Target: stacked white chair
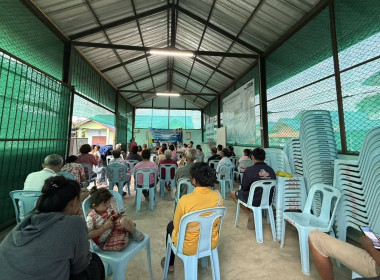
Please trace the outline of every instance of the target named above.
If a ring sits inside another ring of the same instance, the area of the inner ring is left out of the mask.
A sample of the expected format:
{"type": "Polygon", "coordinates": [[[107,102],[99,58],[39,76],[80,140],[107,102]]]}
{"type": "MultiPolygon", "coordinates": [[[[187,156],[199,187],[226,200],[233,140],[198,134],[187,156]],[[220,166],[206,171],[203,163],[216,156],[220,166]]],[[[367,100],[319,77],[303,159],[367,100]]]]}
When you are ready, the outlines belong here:
{"type": "Polygon", "coordinates": [[[291,173],[297,176],[303,176],[303,168],[301,150],[300,144],[300,140],[295,138],[293,138],[286,142],[284,146],[284,151],[287,156],[288,157],[291,171],[291,173]]]}
{"type": "MultiPolygon", "coordinates": [[[[295,177],[291,178],[283,177],[277,177],[277,183],[275,191],[275,196],[274,205],[276,209],[276,233],[277,239],[280,239],[284,212],[293,211],[301,212],[304,207],[307,198],[307,194],[303,177],[295,177]]],[[[265,162],[275,171],[280,171],[291,172],[291,170],[288,158],[285,152],[279,149],[269,148],[265,149],[266,154],[266,158],[265,162]]]]}
{"type": "MultiPolygon", "coordinates": [[[[331,117],[329,111],[319,110],[311,110],[303,113],[301,117],[300,132],[300,139],[303,168],[303,175],[305,179],[308,192],[313,185],[321,183],[332,186],[333,185],[334,167],[334,160],[337,159],[337,151],[333,127],[331,117]]],[[[319,213],[321,204],[321,199],[318,194],[315,198],[313,206],[313,210],[317,214],[319,213]]]]}
{"type": "Polygon", "coordinates": [[[291,178],[281,177],[277,177],[277,186],[275,192],[275,198],[274,205],[276,209],[276,235],[278,240],[282,239],[281,238],[284,212],[301,212],[305,205],[307,197],[307,193],[303,177],[295,177],[291,178]]]}
{"type": "Polygon", "coordinates": [[[379,205],[380,197],[380,126],[369,131],[365,137],[359,157],[357,161],[353,160],[335,160],[334,186],[342,191],[342,198],[337,211],[337,215],[335,223],[335,230],[338,237],[341,241],[346,241],[347,231],[347,227],[352,227],[358,230],[360,226],[370,226],[377,235],[380,235],[380,209],[379,205]]]}

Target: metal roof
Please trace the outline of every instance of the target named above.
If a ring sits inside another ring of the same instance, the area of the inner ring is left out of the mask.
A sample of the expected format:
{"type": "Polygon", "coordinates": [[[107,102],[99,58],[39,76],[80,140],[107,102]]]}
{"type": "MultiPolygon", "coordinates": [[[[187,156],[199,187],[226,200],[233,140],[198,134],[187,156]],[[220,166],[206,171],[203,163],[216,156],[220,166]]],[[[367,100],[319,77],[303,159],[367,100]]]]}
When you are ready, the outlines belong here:
{"type": "Polygon", "coordinates": [[[234,80],[251,67],[259,56],[264,54],[274,45],[314,7],[322,0],[147,0],[34,0],[35,5],[58,27],[99,71],[103,73],[132,105],[140,107],[169,104],[169,99],[155,96],[156,91],[175,91],[184,94],[180,97],[188,102],[171,101],[170,104],[180,108],[203,108],[219,94],[226,90],[234,80]],[[195,57],[168,57],[149,54],[149,48],[166,48],[195,51],[195,57]]]}

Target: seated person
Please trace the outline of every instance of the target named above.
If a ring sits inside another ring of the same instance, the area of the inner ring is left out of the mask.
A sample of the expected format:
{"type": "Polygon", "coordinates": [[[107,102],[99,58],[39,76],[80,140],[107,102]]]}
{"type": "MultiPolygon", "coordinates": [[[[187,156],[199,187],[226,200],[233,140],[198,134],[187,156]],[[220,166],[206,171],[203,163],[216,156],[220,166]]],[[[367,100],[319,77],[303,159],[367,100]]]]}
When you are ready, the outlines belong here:
{"type": "Polygon", "coordinates": [[[141,160],[142,162],[142,158],[137,154],[138,150],[138,147],[136,146],[132,146],[129,154],[126,159],[127,160],[136,160],[140,162],[141,160]]]}
{"type": "MultiPolygon", "coordinates": [[[[94,170],[94,166],[98,166],[99,162],[98,161],[93,154],[89,154],[92,150],[90,145],[88,144],[83,144],[80,148],[80,153],[78,156],[78,163],[82,163],[89,164],[91,168],[91,170],[94,170]]],[[[89,179],[88,171],[89,170],[85,169],[86,178],[89,179]]],[[[94,174],[94,178],[96,175],[97,174],[94,174]]]]}
{"type": "MultiPolygon", "coordinates": [[[[173,242],[176,246],[179,233],[179,226],[181,218],[185,215],[194,211],[216,207],[223,206],[223,201],[220,193],[211,189],[210,187],[214,182],[214,177],[209,175],[214,171],[205,163],[194,163],[190,170],[191,177],[191,181],[195,188],[193,192],[184,196],[180,199],[176,208],[173,221],[170,222],[167,227],[166,243],[167,245],[168,235],[170,235],[173,242]]],[[[198,230],[193,230],[187,229],[185,237],[185,241],[183,249],[183,253],[187,255],[194,255],[197,251],[199,232],[198,230]]],[[[212,238],[212,249],[216,248],[219,240],[216,229],[219,227],[219,219],[217,219],[213,226],[214,228],[212,238]]],[[[169,272],[174,272],[174,264],[175,256],[172,251],[169,264],[169,272]]],[[[187,226],[192,227],[197,226],[197,223],[191,223],[187,226]]],[[[161,261],[161,265],[163,268],[165,261],[165,256],[161,261]]]]}
{"type": "MultiPolygon", "coordinates": [[[[268,179],[276,179],[275,173],[271,167],[264,162],[265,158],[265,151],[260,148],[255,148],[252,152],[251,156],[253,161],[254,161],[254,165],[246,168],[244,174],[240,190],[235,192],[230,193],[233,199],[237,204],[238,199],[246,203],[249,195],[251,184],[259,180],[268,179]]],[[[261,187],[255,190],[253,201],[253,206],[259,206],[261,202],[262,191],[261,187]]],[[[240,207],[249,214],[247,228],[253,230],[254,226],[253,215],[250,214],[251,210],[243,206],[240,207]]],[[[273,191],[270,195],[270,201],[273,196],[273,191]]]]}
{"type": "Polygon", "coordinates": [[[172,144],[169,145],[169,150],[171,150],[172,154],[172,159],[176,161],[178,161],[178,156],[175,150],[175,146],[172,144]]]}
{"type": "Polygon", "coordinates": [[[113,150],[112,152],[113,158],[109,161],[109,165],[116,163],[118,163],[124,165],[128,168],[128,165],[125,160],[122,159],[121,154],[121,150],[117,149],[119,150],[113,150]]]}
{"type": "Polygon", "coordinates": [[[182,151],[181,149],[182,153],[182,154],[186,154],[186,150],[188,149],[188,146],[185,142],[183,145],[182,151]]]}
{"type": "Polygon", "coordinates": [[[196,147],[197,155],[197,162],[203,162],[204,156],[204,154],[202,150],[201,145],[197,145],[196,147]]]}
{"type": "Polygon", "coordinates": [[[322,280],[333,280],[334,278],[333,269],[330,258],[334,258],[350,269],[358,273],[364,277],[376,277],[376,279],[380,279],[380,278],[375,276],[380,276],[380,251],[376,250],[372,240],[366,236],[361,237],[360,242],[363,249],[337,239],[325,233],[318,231],[309,232],[309,242],[312,255],[318,272],[322,280]]]}
{"type": "Polygon", "coordinates": [[[84,169],[82,165],[77,163],[78,158],[74,155],[70,155],[66,160],[66,164],[61,167],[60,172],[66,172],[70,173],[74,175],[76,181],[84,187],[88,187],[88,182],[85,175],[84,169]]]}
{"type": "Polygon", "coordinates": [[[217,144],[217,153],[219,156],[221,152],[223,148],[223,147],[220,143],[218,146],[217,144]]]}
{"type": "Polygon", "coordinates": [[[158,155],[156,159],[155,160],[155,161],[158,166],[160,161],[165,159],[166,158],[164,153],[166,153],[164,152],[168,149],[164,146],[162,147],[158,150],[158,155]]]}
{"type": "Polygon", "coordinates": [[[211,160],[220,160],[220,156],[217,153],[217,149],[216,147],[212,147],[211,150],[211,156],[209,157],[208,158],[206,162],[209,162],[211,160]]]}
{"type": "Polygon", "coordinates": [[[230,152],[230,156],[236,156],[236,154],[234,152],[234,147],[233,146],[229,146],[228,148],[230,152]]]}
{"type": "Polygon", "coordinates": [[[104,265],[98,256],[90,251],[86,224],[83,217],[78,216],[82,213],[81,209],[80,194],[81,188],[77,181],[66,179],[62,176],[47,178],[42,189],[42,194],[38,201],[34,212],[11,231],[0,244],[0,270],[5,279],[20,279],[37,280],[41,279],[74,280],[85,279],[92,280],[105,279],[104,265]]]}
{"type": "MultiPolygon", "coordinates": [[[[250,149],[244,149],[243,152],[244,154],[238,161],[239,164],[241,161],[249,160],[250,162],[251,158],[250,157],[251,153],[250,149]]],[[[242,168],[238,171],[244,173],[245,169],[244,163],[243,165],[242,163],[241,167],[242,168]]]]}
{"type": "MultiPolygon", "coordinates": [[[[166,172],[164,168],[162,170],[160,167],[163,164],[174,164],[177,166],[178,166],[177,161],[172,159],[172,154],[171,150],[166,150],[165,153],[165,159],[160,161],[159,164],[159,165],[160,178],[165,179],[166,173],[164,172],[166,172]]],[[[171,184],[172,183],[168,182],[165,187],[169,192],[171,189],[171,184]]],[[[175,170],[173,169],[171,169],[171,179],[174,179],[175,174],[175,170]]]]}
{"type": "Polygon", "coordinates": [[[24,190],[41,191],[45,183],[45,180],[51,177],[56,176],[57,176],[56,172],[59,172],[63,164],[63,159],[60,155],[56,154],[53,154],[48,156],[44,159],[44,163],[42,164],[43,170],[31,173],[28,175],[24,183],[24,190]]]}
{"type": "Polygon", "coordinates": [[[230,154],[230,152],[227,148],[223,148],[220,155],[221,156],[221,160],[219,161],[216,169],[216,173],[219,173],[220,169],[222,165],[233,166],[235,166],[234,165],[229,158],[230,154]]]}
{"type": "Polygon", "coordinates": [[[111,205],[111,199],[113,196],[109,190],[105,188],[96,189],[95,186],[91,191],[90,201],[91,203],[91,209],[87,215],[86,219],[88,231],[88,238],[93,240],[101,249],[108,251],[122,251],[128,244],[130,239],[139,242],[143,240],[144,236],[140,231],[136,230],[135,225],[132,220],[122,213],[118,214],[116,212],[111,205]]]}
{"type": "MultiPolygon", "coordinates": [[[[182,167],[177,169],[174,179],[177,185],[178,180],[182,178],[190,178],[190,172],[191,168],[194,164],[194,162],[197,158],[197,153],[195,149],[188,149],[185,156],[182,158],[186,158],[187,162],[187,164],[186,165],[182,167]]],[[[187,186],[185,185],[183,186],[179,186],[180,188],[180,197],[185,194],[186,194],[187,190],[187,186]]],[[[174,192],[173,196],[176,197],[176,195],[174,192]]],[[[178,185],[176,190],[177,192],[178,190],[178,185]]]]}
{"type": "MultiPolygon", "coordinates": [[[[147,149],[142,151],[142,161],[136,164],[134,168],[134,172],[135,184],[139,187],[141,188],[143,183],[142,180],[143,180],[143,176],[141,173],[136,179],[136,174],[137,170],[141,169],[145,169],[147,168],[156,170],[158,175],[158,167],[154,162],[150,161],[150,154],[151,154],[149,149],[147,149]]],[[[151,188],[155,187],[156,183],[154,179],[154,176],[155,175],[151,174],[149,180],[149,187],[151,188]]],[[[149,199],[149,191],[147,190],[143,190],[142,192],[145,198],[145,199],[149,199]]]]}
{"type": "Polygon", "coordinates": [[[141,146],[140,145],[136,147],[138,148],[137,154],[141,157],[142,155],[142,150],[143,150],[141,146]]]}
{"type": "Polygon", "coordinates": [[[158,152],[161,147],[160,148],[160,143],[158,142],[157,141],[156,146],[153,150],[153,152],[158,153],[158,152]]]}
{"type": "Polygon", "coordinates": [[[98,145],[93,145],[93,148],[91,152],[99,163],[99,166],[103,166],[103,161],[101,157],[100,148],[100,146],[98,145]]]}
{"type": "Polygon", "coordinates": [[[187,148],[189,149],[193,148],[194,142],[192,141],[190,141],[187,148]]]}

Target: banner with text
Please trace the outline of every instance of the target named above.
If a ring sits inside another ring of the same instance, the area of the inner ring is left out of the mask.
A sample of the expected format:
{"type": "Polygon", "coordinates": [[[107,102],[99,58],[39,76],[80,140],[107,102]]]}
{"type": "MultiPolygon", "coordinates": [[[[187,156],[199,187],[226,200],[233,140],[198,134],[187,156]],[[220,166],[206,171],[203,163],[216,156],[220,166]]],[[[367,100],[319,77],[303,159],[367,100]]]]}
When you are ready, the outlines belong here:
{"type": "Polygon", "coordinates": [[[223,99],[223,124],[227,129],[227,142],[238,144],[247,144],[256,142],[255,113],[255,100],[254,79],[253,79],[223,99]]]}

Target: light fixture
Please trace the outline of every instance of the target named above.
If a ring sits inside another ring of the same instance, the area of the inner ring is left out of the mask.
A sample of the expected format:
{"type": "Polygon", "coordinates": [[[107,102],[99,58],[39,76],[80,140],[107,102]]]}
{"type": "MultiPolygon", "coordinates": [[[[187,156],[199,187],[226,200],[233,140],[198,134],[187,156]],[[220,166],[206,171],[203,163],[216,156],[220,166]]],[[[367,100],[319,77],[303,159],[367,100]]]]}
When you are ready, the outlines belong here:
{"type": "Polygon", "coordinates": [[[158,96],[165,96],[176,97],[180,96],[180,94],[175,92],[159,92],[155,94],[158,96]]]}
{"type": "Polygon", "coordinates": [[[155,55],[175,56],[192,57],[194,56],[194,53],[189,51],[173,50],[163,50],[153,49],[149,51],[150,54],[155,55]]]}

